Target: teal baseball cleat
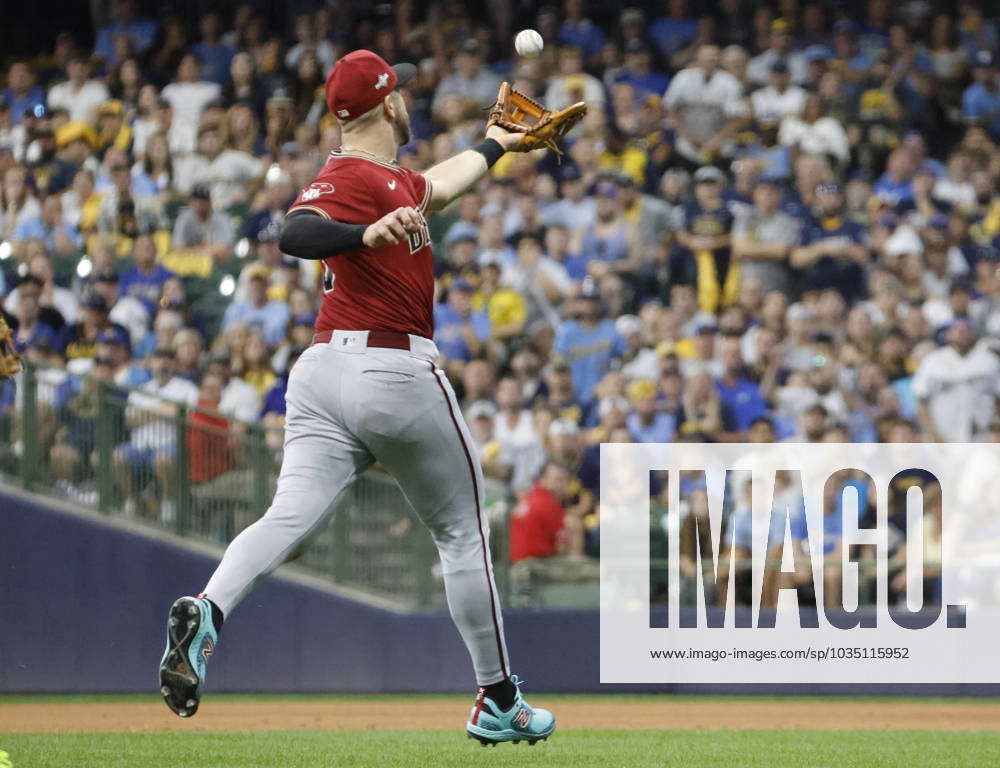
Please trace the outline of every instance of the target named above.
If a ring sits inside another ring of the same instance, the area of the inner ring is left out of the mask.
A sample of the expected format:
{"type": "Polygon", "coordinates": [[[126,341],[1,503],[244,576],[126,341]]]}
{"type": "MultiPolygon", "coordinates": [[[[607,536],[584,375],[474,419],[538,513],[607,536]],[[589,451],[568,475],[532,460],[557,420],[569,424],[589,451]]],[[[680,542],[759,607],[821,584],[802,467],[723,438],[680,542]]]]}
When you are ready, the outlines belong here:
{"type": "Polygon", "coordinates": [[[524,741],[533,746],[536,742],[545,740],[555,731],[555,718],[549,710],[532,708],[523,698],[520,691],[521,681],[513,674],[510,679],[518,688],[514,703],[508,711],[502,711],[493,700],[485,696],[485,690],[481,687],[467,725],[468,737],[476,739],[484,746],[495,746],[499,743],[508,741],[517,744],[524,741]]]}
{"type": "Polygon", "coordinates": [[[159,667],[160,692],[169,708],[180,717],[189,717],[195,714],[198,708],[206,675],[207,662],[214,652],[218,634],[213,622],[211,604],[206,598],[183,597],[175,601],[169,612],[167,645],[159,667]]]}

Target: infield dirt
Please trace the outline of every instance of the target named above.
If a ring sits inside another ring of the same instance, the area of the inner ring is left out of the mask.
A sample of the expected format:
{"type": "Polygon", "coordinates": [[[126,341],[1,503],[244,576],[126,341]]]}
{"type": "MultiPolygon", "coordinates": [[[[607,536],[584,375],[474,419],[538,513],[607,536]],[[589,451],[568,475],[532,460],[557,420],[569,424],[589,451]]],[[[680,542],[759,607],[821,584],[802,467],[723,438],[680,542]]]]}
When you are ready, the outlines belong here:
{"type": "MultiPolygon", "coordinates": [[[[0,733],[110,733],[182,731],[307,730],[378,730],[398,728],[403,721],[410,729],[454,729],[462,726],[471,702],[463,697],[422,698],[397,696],[384,698],[300,699],[206,698],[198,714],[188,721],[175,717],[160,701],[80,700],[0,703],[0,733]]],[[[561,728],[646,729],[809,729],[828,730],[893,729],[973,731],[1000,730],[1000,702],[922,700],[699,699],[664,697],[548,697],[536,693],[532,698],[534,705],[553,708],[561,728]]]]}

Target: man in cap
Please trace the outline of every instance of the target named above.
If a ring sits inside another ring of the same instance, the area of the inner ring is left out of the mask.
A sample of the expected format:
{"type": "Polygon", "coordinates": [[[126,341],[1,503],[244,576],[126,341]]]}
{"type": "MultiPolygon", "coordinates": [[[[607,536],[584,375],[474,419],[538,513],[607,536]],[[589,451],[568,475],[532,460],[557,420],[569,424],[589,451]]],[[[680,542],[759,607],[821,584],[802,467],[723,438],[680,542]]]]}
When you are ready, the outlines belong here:
{"type": "Polygon", "coordinates": [[[327,519],[329,509],[355,478],[377,461],[394,476],[435,539],[452,617],[472,658],[479,694],[466,726],[469,736],[485,743],[545,740],[556,728],[552,714],[525,704],[509,666],[487,542],[488,524],[484,514],[482,470],[471,446],[471,437],[444,372],[435,366],[433,257],[424,212],[445,207],[475,184],[507,150],[516,149],[524,136],[492,125],[483,142],[419,174],[395,162],[399,147],[409,142],[411,133],[404,97],[396,90],[417,72],[413,65],[392,66],[370,51],[358,50],[341,57],[326,81],[326,103],[342,128],[342,145],[292,205],[279,243],[283,253],[324,262],[324,297],[312,346],[298,359],[288,382],[284,458],[274,501],[265,515],[234,539],[201,596],[179,598],[170,609],[167,646],[160,667],[161,692],[171,709],[184,718],[197,712],[207,665],[224,618],[259,581],[288,557],[327,519]]]}
{"type": "Polygon", "coordinates": [[[731,260],[731,235],[734,217],[730,207],[726,205],[723,196],[725,177],[721,170],[713,166],[704,166],[694,173],[694,201],[686,207],[684,227],[677,233],[677,242],[690,253],[687,267],[693,270],[697,287],[698,303],[703,311],[712,314],[736,301],[739,287],[739,267],[731,260]]]}
{"type": "MultiPolygon", "coordinates": [[[[188,198],[188,206],[182,210],[174,226],[172,244],[175,249],[189,249],[195,252],[190,254],[196,259],[200,256],[222,261],[229,255],[234,235],[233,225],[229,217],[222,212],[213,210],[210,188],[205,184],[195,184],[188,198]]],[[[180,274],[199,274],[205,278],[211,271],[210,261],[206,270],[204,265],[192,264],[174,254],[167,261],[167,266],[180,274]]]]}
{"type": "Polygon", "coordinates": [[[790,266],[803,272],[803,287],[807,290],[820,290],[834,287],[848,302],[859,298],[864,290],[864,268],[871,257],[863,228],[860,224],[846,219],[844,215],[844,198],[838,185],[831,183],[817,185],[815,193],[816,215],[814,223],[803,229],[797,247],[791,251],[790,266]]]}
{"type": "Polygon", "coordinates": [[[777,18],[771,22],[768,48],[750,60],[747,69],[747,75],[751,84],[761,86],[768,84],[775,62],[782,61],[786,63],[792,79],[795,83],[804,83],[808,78],[808,65],[803,54],[793,50],[793,42],[790,23],[785,18],[777,18]]]}
{"type": "Polygon", "coordinates": [[[791,273],[788,262],[791,249],[799,242],[800,222],[792,216],[781,210],[782,186],[777,178],[765,176],[758,181],[753,192],[753,207],[737,215],[733,231],[733,256],[742,268],[742,280],[759,280],[765,291],[776,290],[788,293],[791,288],[791,273]]]}
{"type": "Polygon", "coordinates": [[[594,389],[613,360],[621,358],[626,353],[626,345],[618,333],[612,320],[602,316],[600,293],[593,280],[588,279],[571,307],[571,319],[564,320],[559,326],[554,343],[553,350],[558,359],[567,362],[572,373],[573,389],[583,405],[590,405],[595,398],[594,389]]]}
{"type": "Polygon", "coordinates": [[[798,117],[805,107],[806,95],[805,89],[792,82],[787,61],[783,58],[775,60],[771,67],[768,84],[752,93],[750,97],[754,119],[759,124],[780,123],[786,116],[798,117]]]}
{"type": "Polygon", "coordinates": [[[289,308],[285,302],[269,300],[268,290],[270,271],[266,266],[259,264],[251,267],[247,276],[248,281],[247,300],[230,304],[226,309],[222,325],[223,332],[241,323],[253,328],[260,329],[268,346],[274,347],[284,338],[289,319],[289,308]]]}

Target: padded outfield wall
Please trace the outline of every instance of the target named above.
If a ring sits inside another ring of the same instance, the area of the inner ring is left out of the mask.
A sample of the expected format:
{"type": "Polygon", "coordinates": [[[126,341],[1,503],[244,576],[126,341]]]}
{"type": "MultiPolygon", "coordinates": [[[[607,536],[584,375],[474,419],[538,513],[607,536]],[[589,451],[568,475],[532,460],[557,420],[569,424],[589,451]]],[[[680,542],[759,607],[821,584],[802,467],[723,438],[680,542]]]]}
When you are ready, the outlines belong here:
{"type": "MultiPolygon", "coordinates": [[[[15,490],[0,486],[0,692],[156,692],[156,668],[163,649],[165,615],[173,598],[199,591],[219,559],[219,551],[15,490]]],[[[401,613],[308,577],[279,571],[246,599],[228,621],[209,672],[209,689],[219,692],[469,692],[475,687],[467,654],[446,613],[401,613]]],[[[509,651],[515,671],[535,690],[577,692],[648,690],[632,686],[600,686],[598,676],[598,614],[590,611],[514,611],[506,614],[509,651]]],[[[649,686],[658,691],[757,693],[891,693],[951,695],[999,695],[998,686],[925,686],[902,689],[885,686],[744,686],[727,690],[721,686],[649,686]]]]}

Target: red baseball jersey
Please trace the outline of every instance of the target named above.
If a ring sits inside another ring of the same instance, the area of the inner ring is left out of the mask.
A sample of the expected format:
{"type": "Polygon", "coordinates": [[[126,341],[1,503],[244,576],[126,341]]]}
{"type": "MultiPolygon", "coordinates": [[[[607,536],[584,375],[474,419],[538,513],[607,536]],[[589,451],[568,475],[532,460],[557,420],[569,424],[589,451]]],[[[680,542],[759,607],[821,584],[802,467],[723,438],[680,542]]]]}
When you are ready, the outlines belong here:
{"type": "MultiPolygon", "coordinates": [[[[425,222],[421,230],[395,245],[344,252],[323,260],[324,272],[324,298],[315,326],[316,331],[339,330],[394,330],[433,339],[433,302],[434,288],[433,259],[427,227],[425,222]]],[[[412,206],[423,216],[430,202],[432,184],[422,175],[399,165],[380,162],[359,154],[334,151],[320,173],[298,196],[288,211],[309,211],[327,218],[353,224],[370,224],[399,207],[412,206]]]]}

